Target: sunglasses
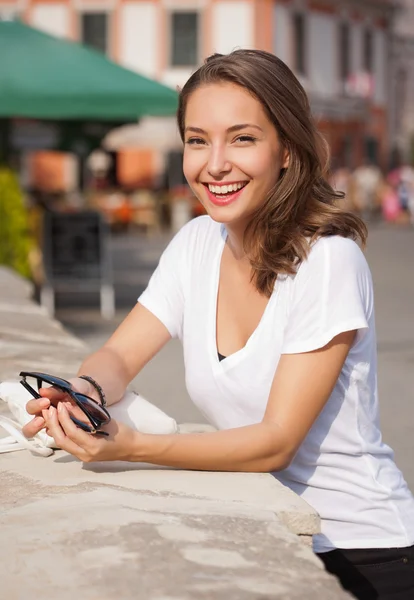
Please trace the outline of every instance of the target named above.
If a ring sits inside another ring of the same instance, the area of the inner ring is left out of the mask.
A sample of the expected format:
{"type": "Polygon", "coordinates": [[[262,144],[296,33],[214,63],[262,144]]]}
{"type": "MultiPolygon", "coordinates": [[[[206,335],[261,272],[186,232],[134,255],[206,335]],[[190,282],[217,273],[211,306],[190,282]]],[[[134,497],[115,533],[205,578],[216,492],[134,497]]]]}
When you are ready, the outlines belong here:
{"type": "Polygon", "coordinates": [[[54,387],[69,395],[72,400],[82,411],[90,422],[90,424],[85,423],[72,415],[70,415],[71,420],[81,429],[91,434],[98,434],[108,436],[107,432],[101,431],[102,427],[110,422],[111,418],[107,410],[92,398],[75,390],[71,383],[62,378],[43,373],[35,372],[20,372],[20,377],[22,377],[21,384],[35,399],[41,398],[38,390],[46,384],[54,387]],[[37,390],[27,382],[26,378],[33,378],[36,382],[37,386],[37,390]]]}

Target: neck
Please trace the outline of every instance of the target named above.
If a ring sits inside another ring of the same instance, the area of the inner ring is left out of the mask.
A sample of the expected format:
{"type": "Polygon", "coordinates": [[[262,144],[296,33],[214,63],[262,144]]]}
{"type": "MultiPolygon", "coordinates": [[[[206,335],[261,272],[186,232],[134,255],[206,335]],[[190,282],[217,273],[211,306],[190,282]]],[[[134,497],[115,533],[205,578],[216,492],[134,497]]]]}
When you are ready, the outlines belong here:
{"type": "Polygon", "coordinates": [[[245,262],[249,262],[249,260],[244,249],[243,243],[244,235],[244,227],[239,227],[232,226],[226,227],[227,235],[227,239],[226,243],[233,256],[236,260],[245,262]]]}

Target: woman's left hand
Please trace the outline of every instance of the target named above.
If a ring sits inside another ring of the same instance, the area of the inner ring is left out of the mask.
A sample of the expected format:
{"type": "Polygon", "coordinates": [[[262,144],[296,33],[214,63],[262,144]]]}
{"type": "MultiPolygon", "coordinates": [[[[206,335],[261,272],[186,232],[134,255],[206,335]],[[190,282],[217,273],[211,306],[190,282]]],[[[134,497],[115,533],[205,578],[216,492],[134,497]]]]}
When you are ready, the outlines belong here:
{"type": "Polygon", "coordinates": [[[92,435],[77,427],[70,418],[68,409],[64,402],[59,402],[57,409],[53,406],[42,411],[46,424],[47,433],[54,438],[57,446],[85,462],[121,460],[130,460],[133,448],[140,433],[122,423],[113,420],[102,429],[110,435],[108,436],[92,435]]]}

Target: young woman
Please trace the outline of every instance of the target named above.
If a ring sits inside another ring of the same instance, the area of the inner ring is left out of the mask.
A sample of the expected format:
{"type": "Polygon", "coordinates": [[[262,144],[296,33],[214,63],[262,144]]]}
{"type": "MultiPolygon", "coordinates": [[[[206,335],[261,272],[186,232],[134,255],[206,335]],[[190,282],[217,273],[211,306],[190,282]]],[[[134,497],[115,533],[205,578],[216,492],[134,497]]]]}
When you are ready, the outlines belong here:
{"type": "Polygon", "coordinates": [[[113,420],[107,427],[108,437],[92,436],[73,425],[68,413],[76,411],[57,390],[43,390],[44,399],[29,402],[28,411],[36,417],[24,430],[28,437],[45,426],[59,446],[84,461],[123,459],[196,470],[270,472],[310,503],[322,517],[322,534],[315,537],[314,548],[326,565],[358,599],[414,599],[414,501],[388,447],[382,443],[378,419],[376,348],[372,283],[369,268],[355,240],[364,243],[367,231],[361,220],[337,207],[338,196],[327,182],[328,152],[314,125],[305,91],[285,64],[268,52],[240,49],[228,55],[213,55],[187,82],[180,95],[178,122],[184,145],[184,170],[188,183],[208,214],[186,224],[170,243],[139,302],[104,347],[86,359],[72,382],[76,389],[100,399],[103,390],[109,405],[121,398],[129,382],[173,336],[183,342],[187,387],[192,400],[219,431],[200,435],[143,435],[113,420]],[[92,378],[93,383],[79,378],[80,374],[92,378]]]}

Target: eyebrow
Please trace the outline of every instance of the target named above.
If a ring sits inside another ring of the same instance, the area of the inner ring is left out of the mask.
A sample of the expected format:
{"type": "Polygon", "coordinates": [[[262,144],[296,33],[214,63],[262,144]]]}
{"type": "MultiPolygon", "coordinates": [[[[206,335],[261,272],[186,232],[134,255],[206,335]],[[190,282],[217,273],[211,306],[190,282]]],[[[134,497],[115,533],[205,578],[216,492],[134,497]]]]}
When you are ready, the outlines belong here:
{"type": "MultiPolygon", "coordinates": [[[[242,130],[248,128],[254,128],[262,132],[263,132],[262,127],[261,129],[258,125],[247,123],[243,123],[245,124],[237,124],[230,127],[226,130],[226,131],[230,133],[242,130]]],[[[206,134],[207,132],[201,128],[190,126],[185,128],[185,132],[189,131],[202,134],[206,134]]]]}

